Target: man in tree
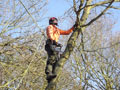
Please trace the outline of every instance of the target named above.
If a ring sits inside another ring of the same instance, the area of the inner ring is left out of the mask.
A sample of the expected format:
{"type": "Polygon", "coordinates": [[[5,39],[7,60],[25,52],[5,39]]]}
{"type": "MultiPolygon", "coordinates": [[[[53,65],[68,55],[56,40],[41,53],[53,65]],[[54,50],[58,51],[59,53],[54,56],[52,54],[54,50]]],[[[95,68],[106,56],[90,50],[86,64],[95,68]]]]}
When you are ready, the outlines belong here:
{"type": "Polygon", "coordinates": [[[58,43],[58,42],[60,35],[68,35],[74,30],[75,24],[73,27],[66,31],[59,29],[56,27],[58,25],[58,21],[57,18],[53,17],[49,19],[49,25],[46,30],[46,33],[48,38],[46,42],[45,49],[47,51],[48,57],[47,63],[46,67],[45,72],[46,73],[48,82],[53,78],[57,77],[56,76],[55,72],[54,74],[55,63],[56,63],[58,59],[58,55],[60,50],[56,50],[57,47],[62,47],[62,45],[58,43]]]}

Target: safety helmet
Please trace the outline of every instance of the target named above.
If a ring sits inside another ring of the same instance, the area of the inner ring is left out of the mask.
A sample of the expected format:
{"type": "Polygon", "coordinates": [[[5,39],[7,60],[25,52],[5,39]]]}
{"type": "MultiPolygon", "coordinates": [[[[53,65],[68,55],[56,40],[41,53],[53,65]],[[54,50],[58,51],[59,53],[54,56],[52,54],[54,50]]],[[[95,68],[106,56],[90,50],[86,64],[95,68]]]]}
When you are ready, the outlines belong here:
{"type": "Polygon", "coordinates": [[[58,24],[58,19],[54,17],[53,17],[49,19],[49,24],[59,25],[58,24]]]}

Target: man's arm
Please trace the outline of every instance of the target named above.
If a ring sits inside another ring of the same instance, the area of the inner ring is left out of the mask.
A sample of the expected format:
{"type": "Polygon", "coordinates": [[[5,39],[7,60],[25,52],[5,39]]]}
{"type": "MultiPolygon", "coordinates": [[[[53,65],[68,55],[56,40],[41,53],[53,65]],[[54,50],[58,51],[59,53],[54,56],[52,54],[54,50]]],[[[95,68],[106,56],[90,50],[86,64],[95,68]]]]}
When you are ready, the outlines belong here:
{"type": "Polygon", "coordinates": [[[60,33],[60,35],[69,35],[74,29],[74,25],[73,27],[69,29],[66,31],[59,29],[60,33]]]}

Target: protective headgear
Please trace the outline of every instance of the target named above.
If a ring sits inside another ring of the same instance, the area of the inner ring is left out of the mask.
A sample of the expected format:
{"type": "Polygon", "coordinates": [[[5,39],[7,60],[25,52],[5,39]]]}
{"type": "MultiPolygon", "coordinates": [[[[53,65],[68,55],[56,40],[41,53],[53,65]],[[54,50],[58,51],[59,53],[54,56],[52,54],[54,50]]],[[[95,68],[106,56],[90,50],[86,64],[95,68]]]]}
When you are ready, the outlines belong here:
{"type": "Polygon", "coordinates": [[[58,19],[54,17],[53,17],[49,19],[49,24],[59,25],[58,24],[58,19]]]}

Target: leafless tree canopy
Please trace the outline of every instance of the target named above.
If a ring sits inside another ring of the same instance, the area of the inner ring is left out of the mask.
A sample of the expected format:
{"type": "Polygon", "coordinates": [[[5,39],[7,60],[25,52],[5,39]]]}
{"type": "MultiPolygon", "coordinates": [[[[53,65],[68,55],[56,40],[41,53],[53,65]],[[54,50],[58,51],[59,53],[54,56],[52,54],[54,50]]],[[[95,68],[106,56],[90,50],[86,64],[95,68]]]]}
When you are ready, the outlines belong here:
{"type": "Polygon", "coordinates": [[[116,22],[112,16],[116,14],[110,10],[116,11],[114,10],[119,11],[120,9],[117,5],[120,5],[120,0],[66,0],[68,3],[74,5],[66,11],[65,11],[64,15],[59,18],[62,19],[66,19],[69,21],[77,23],[78,25],[73,32],[69,37],[64,36],[64,40],[68,42],[63,42],[65,49],[60,59],[56,65],[55,73],[57,73],[57,77],[53,79],[50,83],[47,83],[46,76],[44,71],[46,65],[47,55],[44,49],[44,46],[46,38],[45,31],[41,24],[44,18],[43,17],[47,10],[47,6],[50,0],[1,0],[0,3],[0,90],[59,90],[116,90],[120,90],[120,32],[113,33],[112,29],[116,22]]]}

